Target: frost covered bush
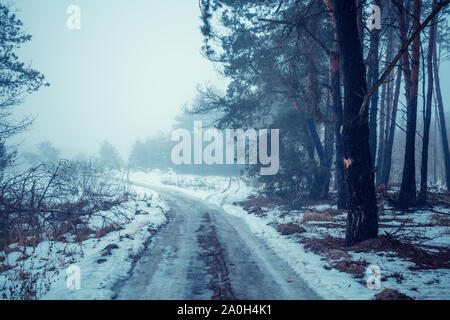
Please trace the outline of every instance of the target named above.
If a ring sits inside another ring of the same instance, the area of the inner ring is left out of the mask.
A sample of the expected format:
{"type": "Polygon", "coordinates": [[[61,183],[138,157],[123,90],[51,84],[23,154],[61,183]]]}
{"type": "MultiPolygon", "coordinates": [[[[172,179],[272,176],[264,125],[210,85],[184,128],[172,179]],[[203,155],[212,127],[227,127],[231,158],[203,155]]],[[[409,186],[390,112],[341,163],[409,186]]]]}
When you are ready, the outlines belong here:
{"type": "MultiPolygon", "coordinates": [[[[45,273],[49,271],[46,261],[34,261],[32,251],[44,242],[49,243],[48,253],[44,256],[60,256],[54,252],[51,245],[54,241],[65,243],[71,251],[61,255],[70,260],[76,255],[83,254],[81,244],[86,239],[120,228],[117,222],[127,220],[118,206],[129,198],[123,175],[106,167],[99,161],[61,161],[55,164],[43,164],[22,174],[3,174],[0,178],[0,273],[6,281],[3,285],[14,284],[5,289],[0,282],[0,292],[7,292],[8,299],[33,299],[44,291],[48,283],[41,283],[40,279],[46,278],[43,274],[39,275],[27,273],[33,264],[40,264],[39,270],[45,273]],[[5,257],[11,256],[12,251],[16,257],[13,261],[5,261],[5,257]],[[94,230],[90,224],[94,219],[100,230],[94,230]]],[[[68,261],[61,261],[62,266],[68,261]]]]}
{"type": "Polygon", "coordinates": [[[62,161],[57,164],[49,164],[36,167],[21,175],[3,176],[0,182],[0,250],[4,249],[7,244],[17,242],[20,238],[34,236],[42,237],[45,229],[45,224],[54,223],[78,225],[100,211],[107,211],[126,200],[127,196],[123,181],[112,171],[102,166],[100,162],[76,162],[62,161]]]}

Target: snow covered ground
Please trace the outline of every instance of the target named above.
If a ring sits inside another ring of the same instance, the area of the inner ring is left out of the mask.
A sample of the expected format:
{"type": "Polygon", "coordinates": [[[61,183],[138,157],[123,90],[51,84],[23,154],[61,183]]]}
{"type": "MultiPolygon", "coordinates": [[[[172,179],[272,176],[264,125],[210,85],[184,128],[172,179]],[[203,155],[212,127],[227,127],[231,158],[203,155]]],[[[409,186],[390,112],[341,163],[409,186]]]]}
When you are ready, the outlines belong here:
{"type": "Polygon", "coordinates": [[[182,175],[180,175],[170,170],[166,172],[156,169],[148,172],[140,171],[131,172],[129,175],[129,181],[134,182],[143,183],[147,185],[162,186],[173,188],[175,190],[181,190],[187,194],[204,199],[214,196],[222,192],[231,186],[231,182],[234,178],[215,176],[182,175]]]}
{"type": "MultiPolygon", "coordinates": [[[[158,193],[137,185],[169,187],[220,206],[229,214],[239,218],[283,260],[323,299],[371,299],[385,288],[394,289],[416,299],[450,299],[450,270],[446,268],[415,268],[415,263],[388,250],[353,250],[347,251],[331,250],[331,255],[338,254],[330,260],[326,255],[311,248],[311,244],[327,238],[343,238],[346,214],[338,212],[331,205],[310,206],[301,210],[289,211],[276,205],[246,204],[247,198],[260,196],[257,188],[247,179],[240,177],[220,177],[183,175],[156,170],[149,172],[132,172],[128,177],[137,196],[120,207],[121,215],[105,212],[113,220],[124,228],[99,237],[91,236],[80,244],[69,241],[59,242],[41,242],[35,249],[27,248],[25,253],[14,249],[19,245],[12,245],[9,253],[0,252],[0,299],[18,299],[28,291],[43,299],[111,299],[114,295],[114,284],[127,277],[132,266],[144,249],[152,245],[151,240],[153,233],[166,222],[166,212],[170,209],[158,193]],[[380,267],[381,289],[368,289],[366,281],[371,274],[366,274],[366,268],[369,264],[380,267]],[[276,228],[290,223],[303,227],[305,231],[301,234],[283,235],[276,228]],[[68,289],[68,280],[73,280],[74,274],[66,271],[71,266],[80,272],[80,285],[82,290],[68,289]],[[339,271],[338,265],[348,261],[361,274],[339,271]],[[14,266],[5,272],[6,266],[14,266]]],[[[430,252],[439,247],[449,248],[450,240],[449,226],[445,222],[437,223],[437,219],[445,219],[450,210],[443,208],[435,208],[436,212],[425,211],[403,214],[386,208],[380,219],[380,234],[393,234],[404,233],[430,252]]],[[[88,226],[95,230],[102,230],[102,220],[91,219],[88,226]]]]}
{"type": "MultiPolygon", "coordinates": [[[[36,248],[26,248],[27,260],[20,261],[23,253],[16,251],[6,254],[0,251],[0,256],[4,261],[3,265],[13,266],[13,268],[0,274],[0,298],[5,299],[20,299],[35,296],[40,299],[64,300],[95,299],[112,299],[112,286],[119,280],[126,277],[134,260],[145,247],[152,244],[148,241],[156,229],[166,222],[165,214],[169,208],[156,192],[135,187],[135,194],[132,200],[122,204],[112,212],[102,212],[103,217],[109,217],[111,222],[121,226],[120,230],[110,232],[103,236],[91,236],[81,243],[48,241],[40,242],[36,248]]],[[[102,230],[104,219],[93,218],[89,223],[89,228],[97,232],[102,230]]],[[[10,249],[18,246],[11,244],[10,249]]]]}
{"type": "Polygon", "coordinates": [[[184,175],[164,174],[160,175],[158,171],[147,173],[139,172],[130,175],[130,180],[135,182],[151,184],[160,183],[171,185],[175,188],[182,188],[191,194],[198,196],[215,204],[223,206],[225,212],[243,219],[254,233],[260,237],[283,259],[304,279],[317,294],[326,299],[370,299],[374,293],[354,281],[350,275],[334,270],[324,270],[325,264],[318,255],[305,251],[301,244],[288,237],[280,235],[272,225],[272,217],[258,217],[247,213],[241,206],[233,204],[244,200],[249,196],[256,193],[256,190],[245,183],[239,178],[215,177],[204,177],[184,175]],[[215,188],[208,190],[202,186],[212,185],[215,188]],[[197,191],[199,184],[201,189],[197,191]]]}
{"type": "MultiPolygon", "coordinates": [[[[253,230],[268,242],[279,253],[281,257],[291,262],[291,266],[300,274],[324,297],[328,299],[370,299],[385,288],[394,289],[415,299],[450,299],[450,269],[414,270],[415,264],[406,259],[401,259],[392,252],[377,252],[370,250],[347,252],[348,256],[338,257],[335,262],[346,260],[360,262],[365,266],[379,266],[381,273],[381,290],[369,290],[365,282],[372,273],[366,274],[363,279],[356,278],[348,273],[340,272],[331,267],[330,261],[307,249],[299,238],[294,236],[282,236],[271,226],[275,226],[291,222],[301,226],[307,230],[301,237],[319,239],[329,236],[336,238],[345,238],[344,232],[346,213],[334,218],[342,228],[330,228],[326,222],[304,220],[304,216],[308,214],[308,210],[295,212],[285,216],[277,207],[266,211],[264,218],[249,214],[240,207],[225,206],[228,212],[241,216],[244,220],[253,226],[253,230]]],[[[418,226],[416,232],[421,233],[430,240],[423,240],[421,244],[431,244],[449,247],[450,239],[447,227],[426,227],[418,226]]],[[[423,212],[408,216],[416,222],[431,216],[433,214],[423,212]]],[[[397,228],[381,228],[380,233],[388,232],[395,232],[397,228]]],[[[321,208],[313,208],[320,215],[321,208]]],[[[386,218],[392,213],[386,212],[386,218]]]]}
{"type": "MultiPolygon", "coordinates": [[[[304,227],[306,231],[301,237],[313,239],[329,237],[344,238],[346,213],[337,214],[327,221],[313,221],[314,214],[326,214],[329,209],[336,209],[329,205],[314,206],[297,211],[285,212],[279,207],[262,208],[264,214],[249,214],[239,203],[259,192],[241,178],[213,177],[205,177],[185,175],[177,175],[172,172],[164,173],[154,171],[149,173],[137,172],[130,175],[130,180],[147,184],[165,184],[201,198],[223,207],[228,214],[242,218],[249,226],[252,231],[261,238],[283,259],[321,296],[326,299],[371,299],[385,288],[393,289],[416,299],[450,299],[450,269],[415,270],[411,261],[401,258],[390,252],[376,252],[372,250],[350,251],[343,257],[332,262],[338,262],[346,259],[358,262],[363,266],[376,266],[380,268],[381,289],[368,289],[367,281],[374,271],[365,274],[366,268],[364,268],[364,277],[356,277],[349,273],[339,271],[331,266],[329,261],[319,254],[308,249],[297,235],[283,236],[277,230],[277,226],[284,224],[291,223],[304,227]],[[339,227],[329,228],[330,221],[339,227]]],[[[380,227],[380,234],[404,232],[413,233],[422,245],[449,247],[450,235],[448,226],[438,226],[432,221],[435,213],[427,211],[416,212],[405,216],[387,209],[381,218],[382,224],[389,219],[390,227],[380,227]],[[405,221],[412,225],[409,229],[405,221]]],[[[436,210],[450,213],[446,209],[440,208],[436,210]]]]}

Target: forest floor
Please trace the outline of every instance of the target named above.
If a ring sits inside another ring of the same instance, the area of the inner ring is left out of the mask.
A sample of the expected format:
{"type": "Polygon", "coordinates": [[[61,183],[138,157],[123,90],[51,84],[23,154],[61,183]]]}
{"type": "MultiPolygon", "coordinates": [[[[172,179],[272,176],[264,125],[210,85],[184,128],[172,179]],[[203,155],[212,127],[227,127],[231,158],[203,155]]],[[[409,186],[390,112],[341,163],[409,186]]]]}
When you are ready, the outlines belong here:
{"type": "Polygon", "coordinates": [[[43,234],[36,242],[26,241],[8,244],[7,250],[0,251],[0,300],[19,300],[40,299],[63,300],[95,300],[110,299],[113,294],[112,285],[127,275],[130,269],[136,261],[140,259],[141,253],[149,246],[157,230],[167,222],[166,214],[169,209],[158,193],[150,190],[140,190],[136,188],[128,200],[107,211],[100,212],[86,220],[78,221],[77,232],[69,232],[54,240],[45,240],[54,237],[43,234]],[[75,276],[79,270],[79,289],[75,276]]]}
{"type": "Polygon", "coordinates": [[[447,202],[448,194],[434,192],[431,198],[433,206],[428,209],[406,212],[396,210],[388,204],[395,196],[395,191],[379,190],[383,205],[380,211],[380,236],[350,248],[343,247],[347,212],[337,210],[334,201],[310,203],[294,209],[285,205],[281,199],[270,199],[261,195],[261,187],[242,177],[222,177],[183,175],[155,170],[150,172],[132,172],[129,177],[132,197],[112,211],[103,213],[112,224],[104,226],[104,220],[92,219],[84,223],[79,231],[83,236],[81,241],[74,241],[69,233],[59,241],[41,241],[36,247],[26,243],[9,244],[7,251],[0,252],[0,299],[42,298],[51,299],[286,299],[450,299],[450,207],[447,202]],[[67,267],[78,266],[81,273],[81,290],[69,290],[67,280],[69,275],[67,267]],[[366,284],[378,269],[381,287],[371,287],[366,284]]]}
{"type": "Polygon", "coordinates": [[[367,279],[372,274],[368,270],[369,265],[380,269],[381,289],[386,291],[377,292],[376,298],[385,298],[448,299],[450,284],[450,210],[442,207],[432,209],[407,212],[397,211],[388,206],[381,211],[378,238],[365,241],[352,247],[345,247],[344,242],[347,213],[336,209],[334,205],[326,204],[310,205],[300,210],[290,210],[276,203],[271,203],[264,198],[255,196],[238,203],[248,214],[258,216],[267,221],[281,234],[300,244],[306,252],[312,252],[321,257],[325,269],[330,270],[334,269],[349,274],[362,286],[367,287],[367,279]],[[266,202],[263,206],[256,204],[266,202]]]}
{"type": "Polygon", "coordinates": [[[383,205],[380,209],[380,230],[378,238],[366,241],[350,248],[343,247],[347,212],[338,210],[332,200],[308,204],[294,210],[283,204],[280,199],[269,199],[261,195],[258,188],[244,178],[206,177],[180,175],[155,171],[148,173],[136,173],[131,176],[133,181],[157,183],[167,185],[220,206],[229,214],[242,219],[253,233],[262,239],[282,259],[320,296],[327,299],[450,299],[450,211],[446,200],[449,196],[445,193],[433,193],[431,199],[434,206],[426,209],[406,212],[396,210],[389,205],[389,200],[395,198],[395,191],[380,190],[383,205]],[[380,270],[381,287],[369,289],[367,283],[374,271],[380,270]]]}
{"type": "Polygon", "coordinates": [[[246,224],[239,218],[228,214],[219,206],[197,197],[191,196],[180,190],[159,186],[136,183],[140,187],[153,189],[159,192],[170,207],[167,224],[161,228],[152,240],[152,246],[145,251],[142,257],[134,266],[128,276],[114,286],[116,294],[113,299],[152,300],[273,300],[279,299],[288,300],[312,300],[320,298],[306,283],[303,279],[262,240],[251,232],[246,224]]]}

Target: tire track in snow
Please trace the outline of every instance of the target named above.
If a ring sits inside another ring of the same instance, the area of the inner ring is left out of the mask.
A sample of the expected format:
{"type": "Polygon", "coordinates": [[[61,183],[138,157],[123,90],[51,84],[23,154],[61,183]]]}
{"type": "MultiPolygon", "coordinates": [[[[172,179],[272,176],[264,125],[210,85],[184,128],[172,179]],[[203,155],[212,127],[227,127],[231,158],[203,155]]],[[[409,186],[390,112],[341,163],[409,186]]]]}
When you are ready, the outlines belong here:
{"type": "MultiPolygon", "coordinates": [[[[137,262],[132,274],[116,292],[117,299],[188,300],[233,299],[243,300],[310,299],[319,299],[317,295],[293,269],[283,260],[262,240],[250,231],[242,219],[225,213],[221,206],[170,188],[139,183],[135,184],[157,191],[171,208],[170,213],[172,217],[153,239],[154,243],[146,251],[141,259],[137,262]]],[[[241,191],[239,178],[235,182],[231,181],[221,194],[241,191]]],[[[227,195],[222,199],[216,199],[225,204],[227,195]]]]}

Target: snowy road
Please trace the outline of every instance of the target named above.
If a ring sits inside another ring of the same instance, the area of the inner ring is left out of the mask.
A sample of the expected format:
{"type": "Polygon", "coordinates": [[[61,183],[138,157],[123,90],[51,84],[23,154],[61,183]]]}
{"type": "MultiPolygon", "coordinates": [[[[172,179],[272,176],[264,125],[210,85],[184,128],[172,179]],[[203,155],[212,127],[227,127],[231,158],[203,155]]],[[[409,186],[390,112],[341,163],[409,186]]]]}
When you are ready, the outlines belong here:
{"type": "Polygon", "coordinates": [[[158,191],[171,208],[167,223],[152,240],[151,244],[132,268],[128,277],[115,285],[116,299],[166,299],[170,300],[181,299],[191,300],[216,299],[292,299],[320,299],[293,270],[282,260],[260,239],[253,234],[241,219],[227,214],[218,206],[169,188],[151,186],[135,183],[139,186],[158,191]]]}

